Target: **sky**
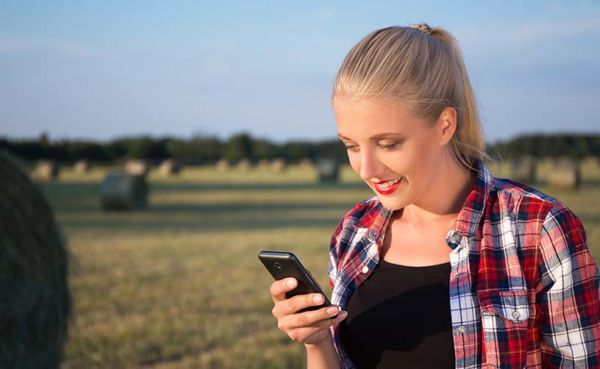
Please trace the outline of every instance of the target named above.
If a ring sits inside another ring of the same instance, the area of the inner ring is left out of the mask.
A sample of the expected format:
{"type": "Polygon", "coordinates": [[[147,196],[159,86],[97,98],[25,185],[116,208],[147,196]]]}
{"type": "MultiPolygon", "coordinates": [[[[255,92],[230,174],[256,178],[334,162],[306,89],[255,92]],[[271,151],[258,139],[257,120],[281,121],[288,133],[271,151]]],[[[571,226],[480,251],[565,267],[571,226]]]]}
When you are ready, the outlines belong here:
{"type": "Polygon", "coordinates": [[[0,136],[15,138],[35,138],[45,131],[51,139],[86,139],[109,140],[118,137],[144,135],[188,138],[198,134],[225,138],[240,132],[275,141],[335,139],[336,129],[330,98],[332,82],[345,55],[362,37],[379,28],[423,22],[448,29],[458,38],[477,97],[486,141],[493,142],[528,133],[573,132],[600,133],[600,1],[359,1],[352,0],[336,1],[197,1],[60,1],[0,0],[0,136]]]}

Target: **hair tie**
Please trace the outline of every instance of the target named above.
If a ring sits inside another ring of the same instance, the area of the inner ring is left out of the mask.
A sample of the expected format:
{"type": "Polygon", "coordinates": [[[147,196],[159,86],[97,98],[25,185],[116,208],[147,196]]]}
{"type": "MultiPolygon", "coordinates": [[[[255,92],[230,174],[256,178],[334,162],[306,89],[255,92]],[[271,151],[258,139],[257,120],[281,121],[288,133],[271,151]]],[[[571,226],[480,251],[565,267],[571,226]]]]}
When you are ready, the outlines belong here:
{"type": "Polygon", "coordinates": [[[424,23],[420,23],[418,24],[413,24],[408,27],[415,29],[416,29],[428,35],[431,35],[432,31],[431,27],[428,24],[424,23]]]}

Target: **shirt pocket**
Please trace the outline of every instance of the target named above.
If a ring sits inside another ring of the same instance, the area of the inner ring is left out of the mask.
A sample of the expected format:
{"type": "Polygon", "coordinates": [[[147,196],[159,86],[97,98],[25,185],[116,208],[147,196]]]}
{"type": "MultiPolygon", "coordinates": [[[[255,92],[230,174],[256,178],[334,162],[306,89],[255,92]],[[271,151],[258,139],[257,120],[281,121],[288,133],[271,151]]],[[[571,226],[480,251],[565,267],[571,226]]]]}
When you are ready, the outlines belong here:
{"type": "Polygon", "coordinates": [[[509,369],[523,368],[526,362],[527,350],[527,335],[530,313],[530,307],[527,290],[514,290],[493,289],[478,292],[478,296],[480,307],[482,328],[486,359],[484,368],[494,368],[509,369]]]}

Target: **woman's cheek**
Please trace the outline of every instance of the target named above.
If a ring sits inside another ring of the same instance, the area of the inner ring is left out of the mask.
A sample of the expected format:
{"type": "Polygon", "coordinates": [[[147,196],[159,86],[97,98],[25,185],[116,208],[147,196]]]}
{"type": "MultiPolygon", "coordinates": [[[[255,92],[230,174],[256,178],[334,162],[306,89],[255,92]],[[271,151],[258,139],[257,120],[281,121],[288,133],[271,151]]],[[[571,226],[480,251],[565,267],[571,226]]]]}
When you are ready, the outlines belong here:
{"type": "Polygon", "coordinates": [[[360,173],[360,159],[358,156],[358,155],[351,153],[353,152],[348,152],[348,156],[350,165],[351,167],[355,172],[358,176],[360,173]]]}

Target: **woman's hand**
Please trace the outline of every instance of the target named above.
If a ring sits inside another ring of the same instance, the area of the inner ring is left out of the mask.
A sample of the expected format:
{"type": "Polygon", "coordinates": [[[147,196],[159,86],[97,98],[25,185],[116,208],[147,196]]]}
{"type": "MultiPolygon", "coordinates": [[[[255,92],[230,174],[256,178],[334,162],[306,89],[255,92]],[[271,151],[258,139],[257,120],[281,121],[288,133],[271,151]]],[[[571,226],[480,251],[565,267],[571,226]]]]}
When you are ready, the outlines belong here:
{"type": "Polygon", "coordinates": [[[273,315],[278,321],[278,328],[283,331],[294,341],[308,345],[317,345],[330,336],[329,327],[336,325],[344,319],[348,314],[344,311],[340,311],[338,306],[329,306],[316,310],[306,311],[298,314],[298,311],[308,307],[321,305],[324,301],[324,296],[318,293],[299,295],[292,297],[288,299],[285,294],[294,289],[297,285],[296,279],[292,278],[286,278],[275,282],[271,285],[270,292],[275,305],[272,311],[273,315]]]}

